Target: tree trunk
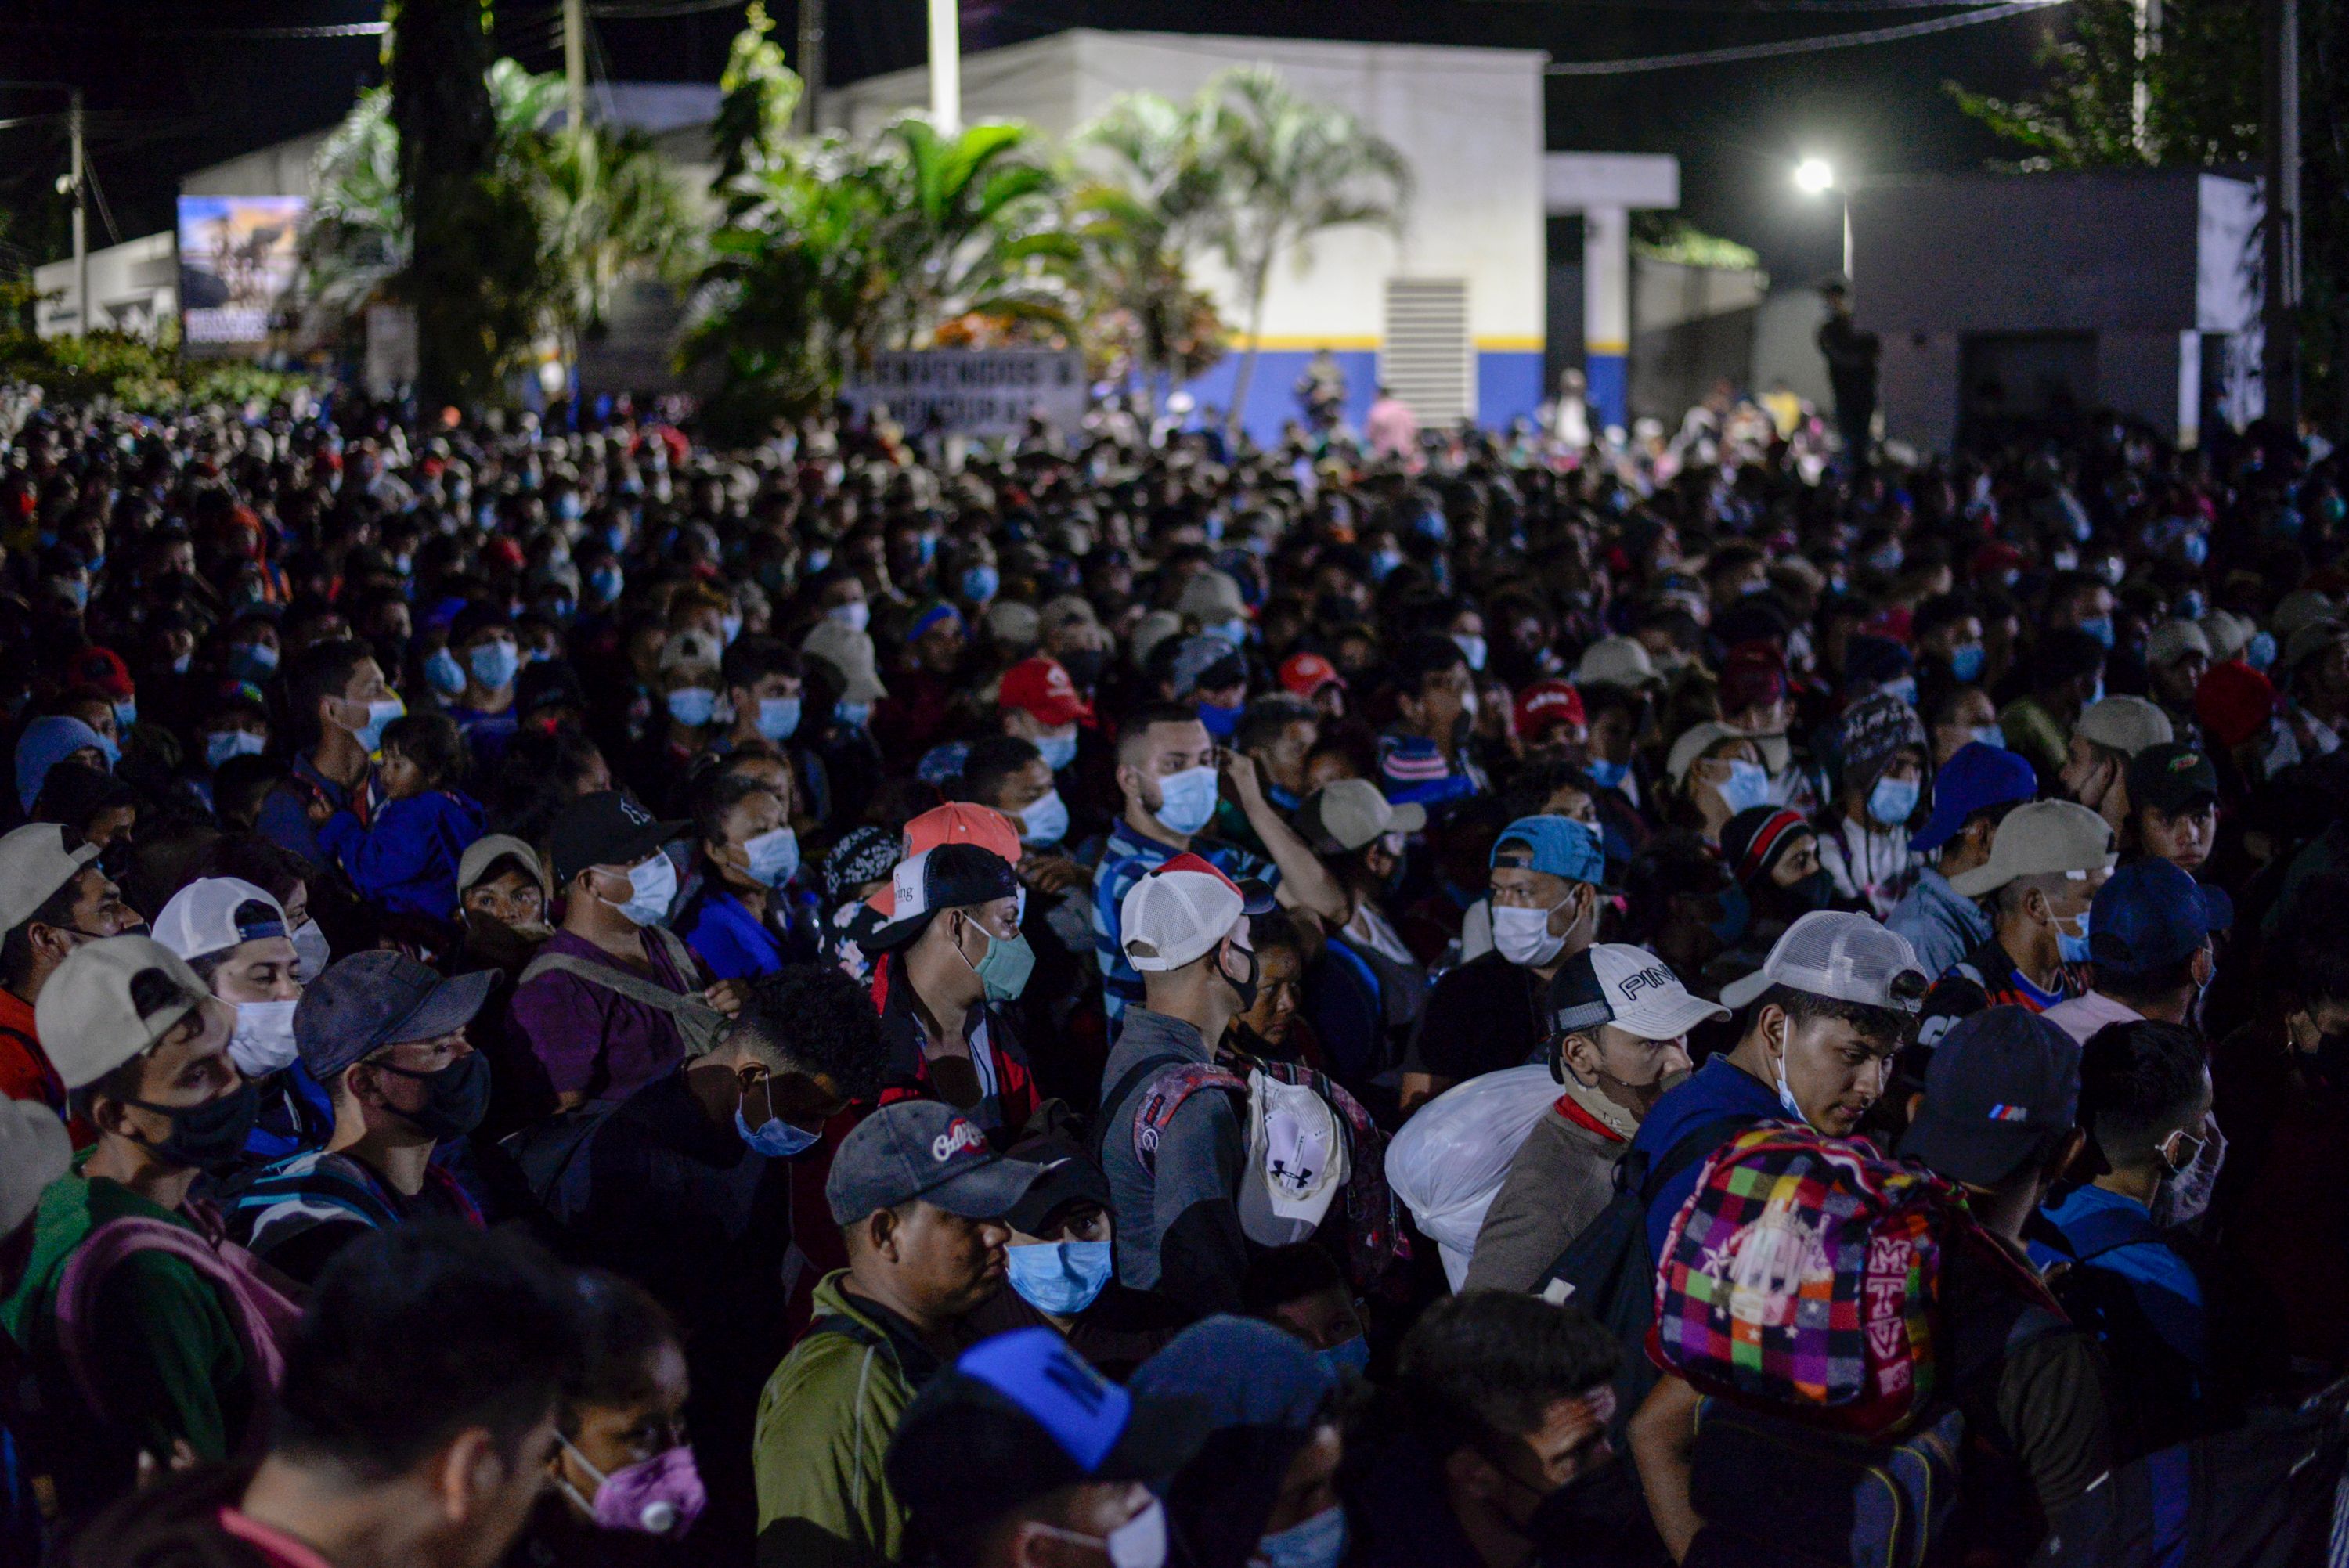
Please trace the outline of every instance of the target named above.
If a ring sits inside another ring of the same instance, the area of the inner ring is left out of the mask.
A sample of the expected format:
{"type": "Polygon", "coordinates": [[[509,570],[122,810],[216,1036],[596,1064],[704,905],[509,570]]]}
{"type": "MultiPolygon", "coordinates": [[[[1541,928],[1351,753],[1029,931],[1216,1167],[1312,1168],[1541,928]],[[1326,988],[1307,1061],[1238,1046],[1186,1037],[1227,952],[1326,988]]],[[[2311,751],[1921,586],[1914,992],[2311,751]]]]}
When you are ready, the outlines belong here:
{"type": "Polygon", "coordinates": [[[413,216],[414,243],[403,291],[417,313],[420,394],[430,402],[464,402],[484,391],[479,291],[466,225],[477,220],[476,183],[489,167],[496,130],[485,73],[489,63],[482,0],[404,0],[398,12],[388,64],[392,121],[399,137],[399,184],[405,210],[413,216]]]}
{"type": "Polygon", "coordinates": [[[1246,405],[1250,391],[1258,353],[1269,263],[1268,260],[1251,263],[1245,275],[1248,312],[1248,334],[1235,377],[1233,394],[1226,420],[1226,440],[1235,457],[1238,450],[1246,405]]]}

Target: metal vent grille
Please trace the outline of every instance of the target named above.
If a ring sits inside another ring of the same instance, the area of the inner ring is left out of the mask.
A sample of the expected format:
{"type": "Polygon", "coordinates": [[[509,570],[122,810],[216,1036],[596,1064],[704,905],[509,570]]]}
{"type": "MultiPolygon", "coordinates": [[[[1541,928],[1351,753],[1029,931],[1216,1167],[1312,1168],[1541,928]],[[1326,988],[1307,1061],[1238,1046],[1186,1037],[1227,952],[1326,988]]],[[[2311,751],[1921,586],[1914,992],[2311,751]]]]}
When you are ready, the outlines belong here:
{"type": "Polygon", "coordinates": [[[1423,427],[1446,426],[1474,416],[1476,411],[1466,281],[1460,279],[1391,279],[1386,285],[1384,336],[1380,366],[1380,380],[1413,411],[1423,427]]]}

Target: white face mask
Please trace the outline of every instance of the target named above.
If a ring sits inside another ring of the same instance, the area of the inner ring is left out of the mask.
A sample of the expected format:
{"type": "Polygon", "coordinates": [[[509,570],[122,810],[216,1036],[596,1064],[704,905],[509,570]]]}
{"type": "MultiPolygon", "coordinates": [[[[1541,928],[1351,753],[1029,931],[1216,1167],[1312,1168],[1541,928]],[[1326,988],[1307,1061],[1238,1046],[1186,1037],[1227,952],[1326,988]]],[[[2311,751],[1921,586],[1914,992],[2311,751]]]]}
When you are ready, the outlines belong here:
{"type": "Polygon", "coordinates": [[[1161,823],[1174,832],[1186,837],[1202,831],[1213,816],[1218,794],[1218,774],[1213,767],[1196,767],[1161,779],[1162,804],[1154,814],[1161,823]]]}
{"type": "Polygon", "coordinates": [[[235,1004],[235,1022],[226,1050],[241,1074],[249,1078],[263,1078],[289,1066],[297,1057],[293,1017],[299,1000],[235,1004]]]}
{"type": "Polygon", "coordinates": [[[315,920],[304,922],[289,934],[296,954],[295,976],[297,983],[305,985],[314,982],[332,960],[332,949],[323,932],[315,920]]]}
{"type": "Polygon", "coordinates": [[[1162,1503],[1154,1496],[1140,1512],[1102,1538],[1037,1522],[1033,1527],[1055,1538],[1102,1549],[1112,1568],[1163,1568],[1167,1555],[1167,1528],[1162,1503]]]}
{"type": "Polygon", "coordinates": [[[1807,1125],[1806,1118],[1799,1103],[1792,1094],[1785,1073],[1785,1060],[1791,1045],[1791,1021],[1782,1024],[1779,1052],[1773,1058],[1775,1087],[1779,1100],[1789,1119],[1797,1124],[1807,1125]]]}
{"type": "Polygon", "coordinates": [[[1549,929],[1550,915],[1567,904],[1531,909],[1496,904],[1492,908],[1494,944],[1508,963],[1526,967],[1541,967],[1554,961],[1566,944],[1567,934],[1552,934],[1549,929]]]}

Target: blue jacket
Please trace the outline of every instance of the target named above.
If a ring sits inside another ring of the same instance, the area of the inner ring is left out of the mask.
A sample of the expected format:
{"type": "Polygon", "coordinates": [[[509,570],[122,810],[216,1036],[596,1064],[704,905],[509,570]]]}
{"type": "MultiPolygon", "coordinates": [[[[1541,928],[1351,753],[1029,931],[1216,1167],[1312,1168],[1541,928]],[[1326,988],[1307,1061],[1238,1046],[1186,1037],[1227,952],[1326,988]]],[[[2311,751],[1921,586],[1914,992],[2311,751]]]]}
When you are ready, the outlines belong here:
{"type": "MultiPolygon", "coordinates": [[[[2127,1280],[2147,1321],[2170,1348],[2199,1369],[2208,1366],[2203,1295],[2199,1280],[2186,1259],[2168,1244],[2145,1206],[2126,1196],[2092,1186],[2081,1186],[2041,1211],[2085,1266],[2106,1269],[2127,1280]]],[[[2028,1246],[2033,1261],[2044,1269],[2064,1257],[2053,1248],[2033,1241],[2028,1246]]]]}
{"type": "Polygon", "coordinates": [[[362,897],[391,909],[446,921],[454,918],[458,911],[457,870],[464,850],[485,833],[482,809],[468,797],[455,791],[435,790],[383,806],[366,828],[347,810],[337,810],[317,831],[318,845],[342,865],[362,897]]]}
{"type": "Polygon", "coordinates": [[[1936,979],[1978,947],[1988,942],[1993,934],[1992,920],[1974,901],[1958,895],[1940,871],[1928,867],[1887,918],[1887,926],[1910,942],[1929,979],[1936,979]]]}
{"type": "MultiPolygon", "coordinates": [[[[1714,1056],[1681,1085],[1662,1095],[1641,1123],[1630,1147],[1646,1154],[1651,1166],[1662,1162],[1682,1140],[1708,1124],[1743,1116],[1755,1122],[1785,1118],[1775,1091],[1723,1056],[1714,1056]]],[[[1703,1161],[1692,1163],[1661,1188],[1646,1218],[1651,1257],[1662,1257],[1671,1223],[1693,1190],[1703,1161]]]]}

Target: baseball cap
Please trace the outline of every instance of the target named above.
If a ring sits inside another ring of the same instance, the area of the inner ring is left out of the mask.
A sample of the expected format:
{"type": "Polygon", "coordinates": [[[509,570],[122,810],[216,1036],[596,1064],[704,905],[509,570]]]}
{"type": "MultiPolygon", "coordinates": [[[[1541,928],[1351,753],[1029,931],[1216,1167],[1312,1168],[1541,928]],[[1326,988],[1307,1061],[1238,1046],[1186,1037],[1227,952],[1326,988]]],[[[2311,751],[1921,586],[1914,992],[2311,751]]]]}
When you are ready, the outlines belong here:
{"type": "Polygon", "coordinates": [[[843,700],[854,703],[874,701],[887,696],[887,689],[877,675],[874,645],[870,634],[830,615],[822,616],[800,644],[800,651],[804,656],[821,659],[840,675],[843,685],[843,700]]]}
{"type": "Polygon", "coordinates": [[[548,891],[545,869],[536,851],[523,839],[507,834],[490,834],[475,841],[465,851],[459,862],[456,886],[460,896],[488,877],[499,861],[509,858],[518,861],[544,893],[548,891]]]}
{"type": "Polygon", "coordinates": [[[2302,588],[2285,595],[2271,614],[2271,624],[2279,637],[2289,642],[2309,625],[2326,621],[2337,621],[2341,613],[2339,604],[2329,595],[2316,589],[2302,588]]]}
{"type": "Polygon", "coordinates": [[[1719,680],[1719,701],[1723,712],[1733,714],[1776,702],[1790,695],[1784,661],[1775,647],[1763,642],[1745,642],[1731,648],[1723,660],[1719,680]]]}
{"type": "Polygon", "coordinates": [[[2132,757],[2151,746],[2169,744],[2175,738],[2173,725],[2166,713],[2147,699],[2137,696],[2109,696],[2085,709],[2075,724],[2074,733],[2085,739],[2132,757]]]}
{"type": "Polygon", "coordinates": [[[2113,830],[2098,812],[2069,800],[2034,801],[2017,808],[1999,824],[1988,862],[1950,879],[1951,890],[1963,898],[1980,898],[2020,877],[2062,873],[2075,880],[2084,880],[2089,872],[2112,866],[2117,859],[2113,830]]]}
{"type": "Polygon", "coordinates": [[[1004,674],[999,688],[999,705],[1001,708],[1026,711],[1047,727],[1054,728],[1092,717],[1092,706],[1081,696],[1067,669],[1053,658],[1040,655],[1019,662],[1004,674]]]}
{"type": "Polygon", "coordinates": [[[1668,753],[1666,770],[1668,780],[1676,785],[1682,781],[1698,758],[1710,748],[1726,741],[1754,739],[1735,727],[1717,720],[1700,722],[1682,732],[1674,741],[1668,753]]]}
{"type": "Polygon", "coordinates": [[[1186,697],[1198,689],[1221,690],[1246,680],[1246,668],[1233,645],[1219,635],[1202,634],[1185,638],[1174,650],[1169,667],[1169,678],[1176,699],[1186,697]]]}
{"type": "Polygon", "coordinates": [[[1415,803],[1391,805],[1377,787],[1364,779],[1350,779],[1330,781],[1307,798],[1295,819],[1299,833],[1317,853],[1332,854],[1357,851],[1388,831],[1409,833],[1421,830],[1428,821],[1424,806],[1415,803]]]}
{"type": "Polygon", "coordinates": [[[1549,1033],[1553,1036],[1588,1031],[1609,1023],[1644,1039],[1661,1040],[1679,1037],[1700,1022],[1726,1020],[1731,1015],[1727,1008],[1690,994],[1670,967],[1642,947],[1622,944],[1599,944],[1567,958],[1552,980],[1548,988],[1549,1033]]]}
{"type": "Polygon", "coordinates": [[[664,644],[658,661],[658,669],[663,675],[680,669],[709,667],[714,668],[721,664],[722,649],[718,639],[706,631],[688,629],[671,634],[664,644]]]}
{"type": "Polygon", "coordinates": [[[2214,764],[2201,749],[2191,745],[2171,744],[2148,748],[2131,759],[2126,773],[2127,798],[2133,804],[2151,806],[2170,816],[2200,800],[2216,801],[2220,794],[2214,764]]]}
{"type": "Polygon", "coordinates": [[[20,827],[0,837],[0,931],[12,930],[22,924],[100,853],[98,845],[86,842],[70,851],[65,847],[65,830],[56,823],[37,822],[20,827]]]}
{"type": "Polygon", "coordinates": [[[1910,838],[1909,848],[1918,851],[1934,851],[1951,841],[1974,813],[2006,803],[2031,801],[2037,790],[2036,777],[2027,759],[2014,751],[1976,741],[1961,748],[1939,771],[1932,787],[1932,809],[1925,825],[1910,838]]]}
{"type": "Polygon", "coordinates": [[[2199,624],[2187,620],[2172,620],[2155,626],[2148,635],[2146,653],[2147,665],[2157,668],[2166,667],[2189,654],[2199,654],[2207,661],[2215,657],[2209,637],[2199,624]]]}
{"type": "Polygon", "coordinates": [[[1513,842],[1527,845],[1533,857],[1526,869],[1597,886],[1605,886],[1605,858],[1599,835],[1585,824],[1561,816],[1547,815],[1522,817],[1509,823],[1495,841],[1489,865],[1501,866],[1503,854],[1513,842]]]}
{"type": "Polygon", "coordinates": [[[2209,640],[2214,662],[2222,663],[2235,658],[2241,655],[2258,631],[2257,624],[2250,618],[2223,609],[2213,608],[2199,623],[2209,640]]]}
{"type": "Polygon", "coordinates": [[[2222,890],[2199,884],[2168,859],[2147,858],[2120,868],[2096,892],[2090,913],[2090,954],[2099,975],[2144,976],[2190,957],[2210,935],[2233,924],[2232,902],[2222,890]]]}
{"type": "Polygon", "coordinates": [[[1278,672],[1280,684],[1294,696],[1309,699],[1324,687],[1334,684],[1342,689],[1349,685],[1331,662],[1321,655],[1309,652],[1295,654],[1282,663],[1278,672]]]}
{"type": "Polygon", "coordinates": [[[910,855],[898,863],[892,873],[890,918],[860,944],[868,950],[888,952],[905,946],[920,935],[937,911],[986,903],[1018,895],[1019,884],[1010,861],[994,850],[967,841],[940,843],[910,855]]]}
{"type": "Polygon", "coordinates": [[[119,655],[103,646],[90,646],[75,656],[68,666],[71,680],[76,684],[97,687],[116,702],[129,699],[134,694],[134,686],[127,666],[119,655]]]}
{"type": "Polygon", "coordinates": [[[1930,983],[1908,940],[1866,914],[1818,910],[1800,917],[1776,940],[1761,969],[1723,988],[1722,1002],[1732,1007],[1743,1007],[1776,984],[1828,999],[1910,1014],[1917,1012],[1930,983]]]}
{"type": "Polygon", "coordinates": [[[1602,639],[1585,650],[1571,678],[1574,686],[1609,685],[1638,688],[1656,684],[1660,678],[1646,647],[1634,637],[1619,636],[1602,639]]]}
{"type": "Polygon", "coordinates": [[[1923,1104],[1899,1145],[1901,1158],[1918,1160],[1940,1176],[1975,1186],[1993,1186],[2058,1141],[2075,1123],[2080,1081],[2079,1047],[2058,1026],[2020,1006],[2000,1006],[1961,1018],[1941,1037],[1927,1068],[1923,1104]]]}
{"type": "Polygon", "coordinates": [[[1245,597],[1237,582],[1226,573],[1212,569],[1194,576],[1183,588],[1175,606],[1178,613],[1204,624],[1214,624],[1246,616],[1247,611],[1245,597]]]}
{"type": "Polygon", "coordinates": [[[36,1002],[36,1030],[47,1055],[67,1090],[84,1088],[147,1051],[208,996],[208,988],[181,957],[146,934],[115,936],[85,943],[69,954],[43,986],[36,1002]],[[167,983],[150,997],[150,1006],[142,1012],[137,998],[138,982],[152,973],[167,983]]]}
{"type": "Polygon", "coordinates": [[[2278,696],[2267,675],[2234,659],[2214,664],[2197,686],[2194,701],[2195,717],[2210,738],[2228,748],[2238,746],[2256,736],[2274,713],[2278,696]]]}
{"type": "Polygon", "coordinates": [[[1309,1085],[1285,1083],[1262,1074],[1251,1074],[1247,1111],[1247,1153],[1235,1204],[1244,1234],[1259,1244],[1277,1246],[1305,1239],[1322,1222],[1333,1199],[1350,1177],[1350,1161],[1347,1137],[1328,1100],[1309,1085]]]}
{"type": "Polygon", "coordinates": [[[1000,1220],[1020,1199],[1042,1172],[1037,1164],[1006,1159],[993,1150],[979,1127],[951,1107],[935,1101],[907,1100],[883,1107],[854,1128],[836,1150],[825,1184],[825,1199],[835,1224],[851,1225],[879,1210],[920,1199],[951,1213],[975,1220],[1000,1220]]]}
{"type": "Polygon", "coordinates": [[[549,844],[557,886],[565,887],[582,872],[595,866],[635,866],[691,825],[684,820],[658,820],[629,796],[613,789],[583,796],[563,810],[549,829],[549,844]]]}
{"type": "Polygon", "coordinates": [[[1026,1140],[1010,1150],[1013,1158],[1039,1166],[1040,1173],[1027,1191],[1002,1217],[1017,1231],[1027,1235],[1042,1235],[1064,1208],[1082,1202],[1108,1211],[1114,1202],[1105,1175],[1074,1139],[1064,1133],[1048,1133],[1026,1140]]]}
{"type": "Polygon", "coordinates": [[[1586,726],[1587,718],[1580,695],[1569,683],[1553,677],[1531,683],[1517,695],[1513,714],[1517,735],[1526,739],[1535,739],[1553,727],[1586,726]]]}
{"type": "Polygon", "coordinates": [[[1231,932],[1242,915],[1267,913],[1274,906],[1270,889],[1254,878],[1237,882],[1203,857],[1188,852],[1172,858],[1139,879],[1125,893],[1120,906],[1121,949],[1135,970],[1145,973],[1178,970],[1210,951],[1231,932]]]}
{"type": "Polygon", "coordinates": [[[378,948],[337,959],[305,987],[293,1020],[301,1065],[322,1084],[331,1085],[343,1069],[389,1045],[435,1039],[461,1028],[477,1015],[499,976],[496,970],[483,970],[449,978],[401,953],[378,948]]]}
{"type": "Polygon", "coordinates": [[[70,1138],[57,1113],[38,1100],[0,1100],[0,1240],[11,1235],[35,1214],[42,1191],[70,1170],[72,1149],[70,1138]]]}
{"type": "Polygon", "coordinates": [[[177,892],[154,920],[151,934],[158,942],[186,960],[227,951],[243,942],[289,934],[288,923],[279,901],[257,885],[235,877],[201,878],[177,892]],[[258,911],[246,910],[254,903],[264,907],[258,911]]]}
{"type": "Polygon", "coordinates": [[[2290,634],[2277,665],[2284,674],[2290,674],[2309,657],[2333,645],[2349,641],[2349,624],[2327,617],[2309,622],[2290,634]]]}
{"type": "Polygon", "coordinates": [[[885,1470],[913,1533],[939,1549],[961,1542],[1040,1496],[1084,1481],[1156,1481],[1174,1474],[1199,1452],[1211,1423],[1206,1406],[1185,1397],[1137,1394],[1109,1381],[1074,1353],[1062,1336],[1049,1328],[1030,1326],[984,1340],[933,1380],[907,1408],[889,1445],[885,1470]]]}

